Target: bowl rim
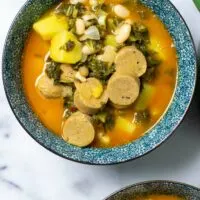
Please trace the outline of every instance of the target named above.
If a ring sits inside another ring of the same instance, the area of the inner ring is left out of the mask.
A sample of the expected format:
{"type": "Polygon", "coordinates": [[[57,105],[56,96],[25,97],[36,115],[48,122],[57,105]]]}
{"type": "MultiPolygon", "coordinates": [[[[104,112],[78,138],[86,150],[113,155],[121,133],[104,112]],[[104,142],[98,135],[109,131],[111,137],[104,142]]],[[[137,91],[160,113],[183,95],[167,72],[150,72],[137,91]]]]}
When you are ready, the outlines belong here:
{"type": "Polygon", "coordinates": [[[155,184],[153,183],[165,184],[165,183],[174,185],[175,186],[179,185],[181,186],[185,186],[197,191],[200,193],[200,188],[197,187],[189,184],[177,181],[169,180],[150,180],[148,181],[144,181],[133,184],[131,184],[127,186],[123,187],[120,189],[115,191],[105,198],[102,200],[108,200],[115,195],[116,195],[121,192],[123,192],[132,188],[142,185],[155,184]]]}
{"type": "MultiPolygon", "coordinates": [[[[14,110],[14,108],[9,97],[8,90],[7,92],[6,86],[5,79],[3,75],[4,73],[4,67],[2,67],[2,75],[3,85],[7,101],[15,117],[19,123],[28,134],[32,138],[43,147],[49,151],[57,155],[58,156],[71,161],[82,164],[93,165],[103,166],[108,165],[115,165],[119,164],[124,163],[138,159],[150,153],[155,150],[170,139],[174,134],[173,134],[183,121],[190,106],[194,96],[195,88],[196,90],[197,76],[198,71],[197,62],[197,49],[196,51],[194,40],[190,30],[185,20],[179,11],[176,7],[170,0],[166,0],[174,9],[184,23],[184,25],[188,31],[192,46],[194,51],[195,57],[193,58],[195,62],[195,76],[194,85],[192,89],[191,96],[186,108],[185,107],[184,112],[182,115],[178,120],[178,122],[163,140],[155,145],[154,147],[142,154],[125,160],[112,162],[108,163],[97,163],[86,161],[79,160],[71,158],[68,157],[57,152],[57,151],[50,148],[46,146],[41,142],[35,138],[33,136],[26,127],[21,121],[14,110]]],[[[5,51],[6,47],[6,42],[8,39],[10,32],[16,21],[16,20],[23,10],[31,0],[26,0],[25,2],[15,16],[8,30],[3,49],[2,58],[2,66],[4,66],[4,59],[6,55],[5,51]]],[[[163,116],[164,117],[166,113],[165,113],[169,108],[169,104],[163,116]]],[[[174,98],[173,94],[171,101],[171,104],[174,98]]],[[[174,91],[174,95],[175,93],[177,85],[176,86],[174,91]]],[[[109,148],[112,149],[114,148],[109,148]]]]}

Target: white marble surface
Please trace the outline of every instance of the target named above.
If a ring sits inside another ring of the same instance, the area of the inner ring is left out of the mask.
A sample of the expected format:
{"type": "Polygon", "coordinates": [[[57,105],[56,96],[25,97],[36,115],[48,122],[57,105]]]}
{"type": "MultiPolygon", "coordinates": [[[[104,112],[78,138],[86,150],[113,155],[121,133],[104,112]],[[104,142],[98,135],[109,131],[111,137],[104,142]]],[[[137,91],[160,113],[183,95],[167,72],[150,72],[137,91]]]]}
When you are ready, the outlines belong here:
{"type": "MultiPolygon", "coordinates": [[[[124,186],[141,181],[156,179],[165,179],[181,181],[200,187],[200,105],[200,98],[195,97],[189,112],[181,126],[177,130],[172,138],[169,139],[166,143],[156,150],[148,155],[138,160],[120,165],[101,167],[84,165],[65,160],[55,155],[43,148],[29,137],[16,120],[11,111],[6,100],[1,79],[0,84],[0,179],[0,200],[95,200],[99,200],[116,190],[124,186]]],[[[173,0],[172,2],[177,6],[188,24],[194,38],[196,47],[200,44],[200,14],[194,6],[192,0],[173,0]]],[[[0,54],[2,54],[2,50],[7,31],[13,18],[25,0],[0,0],[0,24],[1,28],[0,35],[0,54]]]]}

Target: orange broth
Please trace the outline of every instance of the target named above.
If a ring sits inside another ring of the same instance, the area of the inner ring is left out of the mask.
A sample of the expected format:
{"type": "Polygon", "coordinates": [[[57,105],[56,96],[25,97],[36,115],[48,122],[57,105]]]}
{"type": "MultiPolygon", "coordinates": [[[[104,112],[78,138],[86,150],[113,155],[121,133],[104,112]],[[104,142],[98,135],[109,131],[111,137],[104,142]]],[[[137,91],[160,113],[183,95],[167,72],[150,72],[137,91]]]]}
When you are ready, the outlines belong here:
{"type": "MultiPolygon", "coordinates": [[[[132,134],[128,134],[114,129],[106,134],[110,137],[110,143],[106,146],[96,137],[92,145],[95,147],[112,147],[125,144],[137,139],[146,133],[146,131],[155,125],[164,113],[168,106],[173,95],[176,83],[177,67],[177,61],[176,50],[173,46],[173,40],[163,24],[150,9],[142,5],[128,7],[131,12],[131,18],[138,22],[141,22],[146,25],[149,30],[152,43],[162,58],[162,62],[159,66],[158,75],[151,85],[155,86],[155,92],[153,98],[148,104],[148,108],[152,114],[150,123],[138,125],[132,134]],[[145,11],[148,15],[148,19],[142,19],[139,14],[134,10],[141,11],[145,11]]],[[[63,100],[59,100],[45,99],[37,90],[35,86],[35,81],[42,72],[44,64],[44,58],[49,49],[50,43],[43,40],[37,33],[32,30],[27,41],[24,52],[22,68],[23,68],[23,75],[24,87],[27,98],[32,107],[33,110],[45,126],[56,134],[61,136],[61,129],[63,110],[64,112],[63,104],[63,100]]],[[[131,121],[132,121],[135,112],[134,105],[125,110],[125,117],[131,121]]],[[[111,1],[106,0],[106,4],[111,1]]],[[[171,199],[166,197],[165,199],[171,199]]]]}

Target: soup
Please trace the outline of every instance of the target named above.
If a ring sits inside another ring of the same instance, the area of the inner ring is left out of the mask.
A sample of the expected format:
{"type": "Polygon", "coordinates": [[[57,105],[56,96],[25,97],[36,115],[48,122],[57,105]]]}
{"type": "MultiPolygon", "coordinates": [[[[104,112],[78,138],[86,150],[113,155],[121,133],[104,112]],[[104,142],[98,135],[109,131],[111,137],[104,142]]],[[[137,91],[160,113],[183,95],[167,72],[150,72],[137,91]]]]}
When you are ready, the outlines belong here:
{"type": "Polygon", "coordinates": [[[177,72],[177,61],[176,50],[171,37],[164,25],[153,12],[138,1],[117,0],[91,1],[84,0],[72,1],[63,1],[42,16],[33,26],[26,44],[23,57],[23,82],[26,95],[35,113],[46,127],[69,143],[81,147],[89,146],[96,147],[113,147],[126,144],[141,137],[158,122],[170,103],[175,89],[177,72]]]}
{"type": "Polygon", "coordinates": [[[146,196],[138,197],[134,198],[134,200],[184,200],[184,198],[172,195],[150,195],[146,196]]]}

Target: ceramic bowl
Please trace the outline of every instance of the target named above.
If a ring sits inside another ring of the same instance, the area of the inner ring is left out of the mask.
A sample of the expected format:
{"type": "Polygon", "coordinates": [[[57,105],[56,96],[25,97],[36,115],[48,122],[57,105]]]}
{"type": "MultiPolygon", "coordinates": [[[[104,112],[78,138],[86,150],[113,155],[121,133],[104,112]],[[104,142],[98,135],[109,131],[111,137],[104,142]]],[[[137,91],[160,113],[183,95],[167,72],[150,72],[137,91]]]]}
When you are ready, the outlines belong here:
{"type": "Polygon", "coordinates": [[[160,17],[172,36],[178,52],[178,68],[177,85],[173,99],[167,111],[154,128],[147,132],[144,137],[141,138],[136,141],[120,147],[104,149],[90,148],[79,148],[68,144],[56,136],[44,126],[33,112],[27,101],[23,91],[21,71],[21,61],[24,45],[28,36],[33,23],[47,10],[53,6],[54,4],[59,2],[59,0],[28,0],[19,12],[13,22],[9,31],[5,44],[3,56],[3,65],[2,70],[3,79],[6,95],[13,112],[20,123],[31,137],[33,138],[44,147],[62,157],[75,161],[83,163],[103,165],[120,163],[134,159],[135,159],[151,151],[157,147],[168,138],[180,123],[184,116],[190,104],[194,91],[196,80],[196,56],[193,41],[190,33],[183,19],[179,13],[169,0],[142,0],[143,3],[152,9],[160,17]]]}
{"type": "Polygon", "coordinates": [[[187,200],[199,200],[200,198],[200,189],[197,188],[186,184],[177,182],[169,181],[151,181],[147,182],[144,182],[132,185],[125,188],[113,194],[105,199],[106,200],[134,200],[136,197],[144,195],[158,194],[167,195],[173,195],[185,198],[187,200]]]}

